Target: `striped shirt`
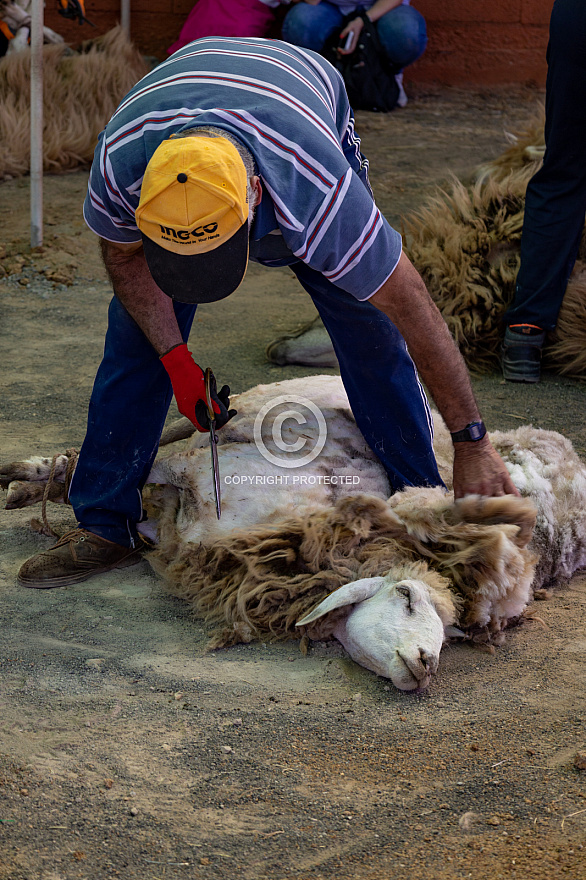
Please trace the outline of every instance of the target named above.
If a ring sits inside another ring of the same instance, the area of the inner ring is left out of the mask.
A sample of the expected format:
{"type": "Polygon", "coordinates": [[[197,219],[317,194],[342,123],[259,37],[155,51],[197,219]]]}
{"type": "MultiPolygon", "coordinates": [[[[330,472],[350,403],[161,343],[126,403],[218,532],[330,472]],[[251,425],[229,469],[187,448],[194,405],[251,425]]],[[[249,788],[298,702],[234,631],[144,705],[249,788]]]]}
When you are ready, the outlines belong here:
{"type": "Polygon", "coordinates": [[[301,260],[359,300],[368,299],[393,272],[401,253],[401,237],[378,212],[368,181],[368,164],[361,153],[342,79],[330,64],[315,53],[279,41],[214,37],[191,42],[141,80],[127,95],[100,136],[95,152],[84,209],[85,221],[97,235],[114,242],[128,243],[142,240],[134,218],[145,168],[157,147],[174,133],[201,125],[220,127],[236,136],[253,154],[263,186],[263,195],[251,233],[251,258],[273,266],[301,260]]]}

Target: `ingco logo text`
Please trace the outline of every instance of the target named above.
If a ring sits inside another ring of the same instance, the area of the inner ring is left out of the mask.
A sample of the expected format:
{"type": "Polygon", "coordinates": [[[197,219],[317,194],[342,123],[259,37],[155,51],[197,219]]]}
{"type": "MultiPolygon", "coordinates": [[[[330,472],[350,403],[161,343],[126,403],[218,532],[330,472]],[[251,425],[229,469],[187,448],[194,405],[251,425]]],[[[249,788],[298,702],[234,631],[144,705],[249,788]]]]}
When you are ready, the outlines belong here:
{"type": "Polygon", "coordinates": [[[218,225],[216,222],[197,227],[191,230],[179,229],[178,230],[171,227],[160,225],[160,229],[162,234],[167,236],[171,236],[177,239],[185,241],[191,238],[199,238],[211,235],[217,230],[218,225]]]}

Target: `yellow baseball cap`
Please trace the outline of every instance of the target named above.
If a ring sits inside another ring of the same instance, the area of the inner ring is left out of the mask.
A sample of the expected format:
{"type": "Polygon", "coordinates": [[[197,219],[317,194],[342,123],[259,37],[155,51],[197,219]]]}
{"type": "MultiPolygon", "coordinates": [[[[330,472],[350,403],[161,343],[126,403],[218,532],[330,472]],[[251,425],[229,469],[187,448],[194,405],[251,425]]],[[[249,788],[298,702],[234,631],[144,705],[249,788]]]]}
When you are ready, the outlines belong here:
{"type": "Polygon", "coordinates": [[[173,299],[187,303],[212,302],[226,297],[238,287],[245,274],[248,260],[248,181],[244,164],[234,145],[227,138],[196,136],[167,139],[159,146],[148,163],[142,183],[140,200],[135,215],[137,225],[142,235],[144,252],[152,277],[160,288],[173,299]]]}

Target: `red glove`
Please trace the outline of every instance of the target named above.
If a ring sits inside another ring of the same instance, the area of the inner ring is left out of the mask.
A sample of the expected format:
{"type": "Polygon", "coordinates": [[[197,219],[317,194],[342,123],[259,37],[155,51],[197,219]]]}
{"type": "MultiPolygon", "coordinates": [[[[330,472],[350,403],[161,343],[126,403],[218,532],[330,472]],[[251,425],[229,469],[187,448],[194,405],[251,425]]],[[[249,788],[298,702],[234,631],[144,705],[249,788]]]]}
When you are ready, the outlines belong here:
{"type": "MultiPolygon", "coordinates": [[[[204,371],[195,363],[186,343],[174,347],[160,358],[161,362],[169,375],[179,412],[188,418],[201,433],[209,431],[210,425],[206,402],[204,371]]],[[[215,425],[218,430],[236,414],[236,410],[228,410],[230,389],[226,385],[217,393],[215,379],[211,378],[210,389],[213,409],[216,415],[215,425]]]]}

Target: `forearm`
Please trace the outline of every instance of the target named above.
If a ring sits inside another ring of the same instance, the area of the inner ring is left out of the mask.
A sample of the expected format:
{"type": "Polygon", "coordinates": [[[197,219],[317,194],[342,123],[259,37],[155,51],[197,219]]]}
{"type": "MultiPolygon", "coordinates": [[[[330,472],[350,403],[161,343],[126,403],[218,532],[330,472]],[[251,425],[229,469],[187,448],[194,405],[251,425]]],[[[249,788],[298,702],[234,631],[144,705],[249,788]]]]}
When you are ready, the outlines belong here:
{"type": "MultiPolygon", "coordinates": [[[[481,418],[473,393],[467,369],[442,317],[432,301],[421,278],[403,253],[397,266],[389,278],[370,301],[388,316],[402,334],[417,368],[451,433],[455,433],[481,418]]],[[[504,494],[519,494],[502,460],[486,435],[479,441],[454,442],[454,493],[456,498],[469,494],[496,496],[504,494]]]]}
{"type": "Polygon", "coordinates": [[[158,288],[151,276],[141,246],[134,250],[129,246],[117,246],[102,239],[100,241],[104,263],[112,283],[115,294],[146,336],[159,356],[174,346],[183,342],[174,311],[172,300],[158,288]]]}
{"type": "Polygon", "coordinates": [[[136,322],[154,348],[170,378],[179,411],[193,422],[198,431],[208,431],[210,427],[208,408],[209,394],[214,412],[216,428],[221,428],[237,411],[228,409],[230,389],[225,385],[218,393],[213,375],[206,392],[206,382],[203,370],[194,360],[182,338],[171,299],[159,289],[153,280],[147,265],[141,245],[116,245],[101,239],[102,255],[116,295],[127,311],[136,322]]]}
{"type": "Polygon", "coordinates": [[[373,22],[375,22],[388,12],[393,9],[401,5],[402,0],[377,0],[371,7],[366,10],[367,17],[373,22]]]}
{"type": "Polygon", "coordinates": [[[454,432],[479,419],[479,412],[473,393],[467,369],[442,317],[429,295],[421,278],[406,256],[402,254],[398,265],[384,285],[371,297],[370,302],[386,314],[403,336],[420,375],[450,431],[454,432]]]}
{"type": "MultiPolygon", "coordinates": [[[[339,54],[344,55],[350,54],[355,51],[358,41],[359,36],[364,26],[364,22],[362,17],[363,12],[357,13],[355,18],[349,22],[340,34],[341,41],[351,33],[353,34],[352,41],[348,49],[340,48],[338,50],[339,54]]],[[[392,9],[401,5],[401,0],[378,0],[372,6],[365,11],[366,16],[374,23],[392,9]]]]}

